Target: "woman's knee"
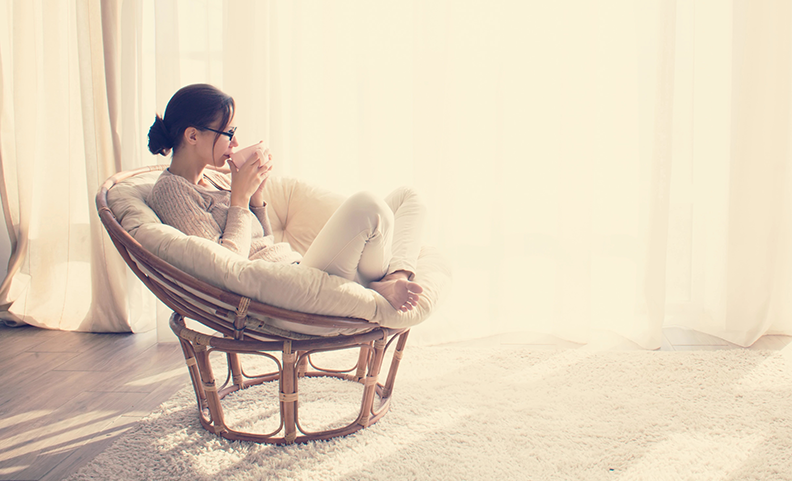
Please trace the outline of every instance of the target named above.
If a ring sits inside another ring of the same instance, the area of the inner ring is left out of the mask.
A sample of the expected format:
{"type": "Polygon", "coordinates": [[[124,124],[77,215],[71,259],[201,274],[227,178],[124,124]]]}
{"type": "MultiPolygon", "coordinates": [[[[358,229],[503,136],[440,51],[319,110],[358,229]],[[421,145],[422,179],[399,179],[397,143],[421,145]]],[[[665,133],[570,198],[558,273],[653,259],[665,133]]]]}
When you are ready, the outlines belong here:
{"type": "Polygon", "coordinates": [[[369,219],[375,222],[378,220],[388,223],[392,223],[393,213],[387,204],[379,197],[367,191],[363,191],[352,195],[348,198],[344,204],[345,208],[348,209],[351,214],[361,218],[369,219]]]}
{"type": "Polygon", "coordinates": [[[385,198],[385,202],[390,206],[391,210],[395,212],[403,207],[407,207],[412,212],[424,213],[426,209],[424,202],[418,192],[412,186],[401,186],[394,190],[385,198]]]}
{"type": "Polygon", "coordinates": [[[355,209],[363,211],[377,211],[382,209],[385,203],[378,197],[372,193],[367,191],[361,191],[349,196],[346,202],[348,204],[355,209]]]}

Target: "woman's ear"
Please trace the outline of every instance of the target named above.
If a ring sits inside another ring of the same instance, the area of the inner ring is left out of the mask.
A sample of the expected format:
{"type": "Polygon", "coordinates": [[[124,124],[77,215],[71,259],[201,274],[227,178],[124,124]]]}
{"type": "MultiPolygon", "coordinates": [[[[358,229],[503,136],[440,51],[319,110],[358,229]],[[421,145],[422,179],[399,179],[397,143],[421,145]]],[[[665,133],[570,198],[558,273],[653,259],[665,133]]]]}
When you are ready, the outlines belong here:
{"type": "Polygon", "coordinates": [[[199,132],[197,128],[193,127],[187,127],[184,132],[184,141],[188,143],[193,145],[197,143],[198,135],[199,132]]]}

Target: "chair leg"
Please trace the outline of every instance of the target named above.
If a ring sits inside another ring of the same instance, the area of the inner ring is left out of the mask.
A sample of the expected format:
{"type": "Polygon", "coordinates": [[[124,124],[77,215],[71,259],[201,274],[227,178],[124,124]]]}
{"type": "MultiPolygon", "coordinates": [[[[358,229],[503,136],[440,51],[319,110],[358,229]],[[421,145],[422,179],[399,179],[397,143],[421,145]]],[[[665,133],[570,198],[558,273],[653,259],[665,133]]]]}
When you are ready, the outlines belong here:
{"type": "Polygon", "coordinates": [[[208,409],[206,395],[202,384],[200,372],[197,366],[197,362],[194,351],[191,344],[187,341],[180,339],[180,342],[193,386],[195,391],[199,410],[199,413],[203,418],[205,409],[208,409]]]}
{"type": "Polygon", "coordinates": [[[390,397],[392,393],[393,387],[398,369],[406,345],[407,337],[409,333],[409,329],[399,336],[388,373],[387,379],[382,392],[382,398],[386,399],[390,397]]]}
{"type": "Polygon", "coordinates": [[[232,381],[235,386],[239,389],[245,388],[243,376],[242,374],[240,361],[237,353],[229,352],[225,354],[227,354],[228,367],[231,372],[232,376],[232,381]]]}
{"type": "Polygon", "coordinates": [[[296,410],[297,398],[296,353],[292,352],[291,341],[284,342],[282,360],[282,372],[280,378],[280,385],[281,389],[280,396],[281,409],[284,426],[284,438],[287,444],[293,443],[296,437],[296,410]]]}
{"type": "Polygon", "coordinates": [[[358,381],[362,380],[365,376],[366,370],[369,366],[370,360],[371,347],[371,343],[361,345],[360,350],[357,366],[356,372],[353,380],[358,381]]]}
{"type": "Polygon", "coordinates": [[[374,342],[374,354],[370,361],[367,375],[364,380],[364,391],[360,414],[356,422],[364,427],[368,427],[373,405],[375,395],[377,380],[384,356],[384,350],[387,343],[385,339],[381,339],[374,342]]]}
{"type": "Polygon", "coordinates": [[[202,380],[202,384],[206,397],[211,419],[215,433],[218,434],[229,431],[224,422],[224,418],[215,380],[208,356],[207,346],[199,343],[195,343],[194,348],[196,356],[195,356],[202,380]]]}
{"type": "Polygon", "coordinates": [[[308,351],[297,351],[297,357],[299,360],[297,366],[297,377],[304,377],[307,371],[308,365],[308,356],[303,355],[308,351]]]}

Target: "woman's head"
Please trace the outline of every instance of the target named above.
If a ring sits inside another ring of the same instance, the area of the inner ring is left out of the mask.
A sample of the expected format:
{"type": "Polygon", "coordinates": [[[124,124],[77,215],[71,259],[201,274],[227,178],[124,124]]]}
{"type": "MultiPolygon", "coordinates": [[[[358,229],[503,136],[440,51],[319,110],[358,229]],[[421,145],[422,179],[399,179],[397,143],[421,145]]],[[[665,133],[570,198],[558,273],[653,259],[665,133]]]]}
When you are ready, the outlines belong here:
{"type": "MultiPolygon", "coordinates": [[[[193,128],[210,132],[226,129],[233,118],[235,105],[233,98],[224,93],[215,87],[207,84],[194,84],[183,87],[172,96],[162,117],[157,115],[149,131],[149,150],[154,154],[167,155],[171,150],[175,153],[184,142],[185,133],[189,128],[193,128]]],[[[222,134],[214,132],[215,143],[222,134]]]]}

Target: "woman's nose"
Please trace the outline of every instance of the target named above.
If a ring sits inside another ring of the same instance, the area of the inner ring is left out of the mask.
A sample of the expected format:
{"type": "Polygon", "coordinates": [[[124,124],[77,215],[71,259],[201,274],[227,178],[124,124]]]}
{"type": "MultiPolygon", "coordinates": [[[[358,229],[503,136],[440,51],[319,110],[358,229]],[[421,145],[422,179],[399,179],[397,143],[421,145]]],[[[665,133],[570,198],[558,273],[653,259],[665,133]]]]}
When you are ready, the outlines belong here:
{"type": "Polygon", "coordinates": [[[230,145],[232,147],[237,147],[239,144],[235,136],[234,138],[232,138],[230,145]]]}

